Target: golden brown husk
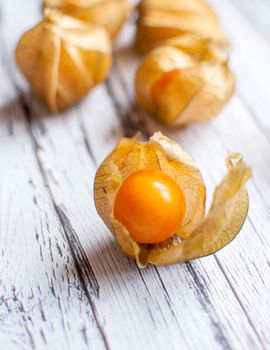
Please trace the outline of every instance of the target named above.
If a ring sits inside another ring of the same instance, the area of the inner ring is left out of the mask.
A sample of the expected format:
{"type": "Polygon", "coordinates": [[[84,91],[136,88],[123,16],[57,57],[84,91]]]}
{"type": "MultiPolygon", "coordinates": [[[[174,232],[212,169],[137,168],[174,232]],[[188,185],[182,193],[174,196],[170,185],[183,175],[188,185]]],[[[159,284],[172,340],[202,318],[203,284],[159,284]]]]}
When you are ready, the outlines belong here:
{"type": "Polygon", "coordinates": [[[46,11],[44,19],[38,24],[23,35],[18,43],[16,51],[16,59],[18,65],[30,83],[34,91],[42,100],[46,102],[52,111],[60,111],[65,109],[78,101],[87,94],[88,91],[105,78],[111,65],[111,42],[106,32],[103,28],[92,26],[64,15],[56,11],[46,11]]]}
{"type": "Polygon", "coordinates": [[[208,41],[192,36],[172,38],[167,44],[154,50],[146,56],[140,65],[137,71],[135,84],[137,97],[138,101],[142,108],[165,124],[176,127],[191,123],[208,120],[216,116],[222,109],[232,95],[235,87],[235,80],[233,75],[229,68],[227,59],[222,52],[212,47],[208,41]],[[155,87],[167,77],[170,72],[177,72],[160,90],[158,94],[154,95],[155,87]]]}
{"type": "Polygon", "coordinates": [[[102,26],[106,29],[112,39],[117,35],[125,21],[129,13],[131,8],[130,4],[128,0],[44,0],[44,5],[45,7],[57,9],[65,14],[94,25],[102,26]]]}
{"type": "Polygon", "coordinates": [[[120,141],[115,149],[104,161],[99,168],[95,177],[94,192],[95,202],[98,213],[114,235],[122,251],[126,254],[135,258],[139,267],[143,267],[149,263],[157,265],[180,263],[192,259],[212,254],[226,245],[235,237],[241,228],[246,217],[248,208],[248,198],[245,183],[251,175],[251,170],[243,161],[241,155],[233,153],[228,154],[227,159],[228,172],[218,187],[216,188],[211,208],[207,216],[205,218],[205,186],[199,170],[193,159],[181,149],[179,145],[165,137],[161,133],[157,133],[147,142],[140,142],[137,136],[133,138],[125,138],[120,141]],[[161,170],[173,178],[182,189],[186,199],[187,209],[181,226],[174,235],[163,243],[146,245],[135,242],[125,227],[115,219],[113,213],[115,196],[124,179],[132,173],[143,168],[147,168],[161,170]]]}
{"type": "Polygon", "coordinates": [[[176,0],[172,1],[164,0],[142,0],[138,7],[139,15],[136,38],[136,45],[139,50],[143,52],[147,52],[156,47],[160,46],[161,42],[177,36],[181,36],[187,34],[194,34],[204,39],[210,40],[215,44],[223,47],[228,45],[228,38],[224,33],[215,14],[203,0],[176,0]]]}

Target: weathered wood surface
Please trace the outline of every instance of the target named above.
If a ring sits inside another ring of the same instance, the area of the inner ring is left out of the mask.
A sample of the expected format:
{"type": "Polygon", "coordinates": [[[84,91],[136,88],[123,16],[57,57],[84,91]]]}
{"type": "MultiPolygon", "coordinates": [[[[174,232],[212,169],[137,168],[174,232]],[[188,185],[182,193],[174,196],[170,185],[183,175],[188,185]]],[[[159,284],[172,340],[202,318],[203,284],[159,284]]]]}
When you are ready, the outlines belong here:
{"type": "Polygon", "coordinates": [[[257,0],[256,5],[247,1],[208,1],[216,8],[232,41],[231,63],[238,80],[238,88],[235,96],[221,115],[209,123],[192,126],[179,131],[165,130],[139,112],[134,101],[133,78],[138,61],[131,47],[135,19],[130,19],[121,35],[114,59],[114,66],[108,80],[89,95],[82,103],[63,114],[50,116],[46,109],[31,93],[16,67],[13,56],[15,45],[22,32],[36,22],[40,15],[41,4],[35,0],[1,0],[0,15],[0,286],[0,349],[230,349],[270,349],[270,303],[269,299],[270,281],[270,203],[269,169],[270,155],[270,94],[269,90],[270,72],[270,26],[266,17],[270,12],[270,3],[266,0],[257,0]],[[114,241],[95,211],[92,194],[93,179],[97,166],[113,147],[120,136],[133,134],[139,128],[146,137],[154,131],[160,129],[179,142],[199,160],[210,193],[225,171],[224,158],[227,149],[241,151],[254,169],[254,176],[249,184],[250,208],[248,219],[237,239],[222,251],[213,256],[179,266],[138,269],[133,261],[122,255],[114,241]]]}

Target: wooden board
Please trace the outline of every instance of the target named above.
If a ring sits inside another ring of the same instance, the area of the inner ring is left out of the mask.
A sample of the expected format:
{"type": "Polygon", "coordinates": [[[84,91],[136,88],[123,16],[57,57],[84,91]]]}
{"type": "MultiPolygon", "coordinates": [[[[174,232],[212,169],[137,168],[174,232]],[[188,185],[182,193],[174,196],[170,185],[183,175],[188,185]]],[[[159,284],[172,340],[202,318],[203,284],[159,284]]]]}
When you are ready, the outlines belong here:
{"type": "Polygon", "coordinates": [[[216,10],[232,40],[231,64],[239,82],[235,96],[218,118],[208,123],[193,126],[177,131],[167,130],[146,117],[136,106],[133,89],[134,73],[139,61],[132,49],[134,18],[130,19],[122,32],[114,53],[114,66],[107,81],[98,87],[81,103],[65,113],[51,116],[45,107],[34,97],[14,63],[14,49],[19,36],[40,18],[41,5],[38,1],[0,0],[0,258],[0,349],[244,349],[268,349],[270,345],[269,256],[270,242],[269,168],[270,126],[269,112],[270,50],[269,40],[270,30],[268,22],[262,19],[264,13],[270,13],[270,2],[259,0],[254,11],[248,1],[208,1],[216,10]],[[254,176],[248,187],[250,195],[250,209],[248,219],[236,240],[222,251],[213,256],[182,265],[156,268],[152,266],[140,271],[132,260],[123,255],[95,211],[92,189],[95,172],[99,163],[113,148],[119,137],[132,134],[139,129],[146,138],[156,130],[160,130],[176,140],[198,160],[209,191],[208,204],[211,199],[211,193],[225,171],[224,158],[228,149],[242,152],[254,169],[254,176]]]}

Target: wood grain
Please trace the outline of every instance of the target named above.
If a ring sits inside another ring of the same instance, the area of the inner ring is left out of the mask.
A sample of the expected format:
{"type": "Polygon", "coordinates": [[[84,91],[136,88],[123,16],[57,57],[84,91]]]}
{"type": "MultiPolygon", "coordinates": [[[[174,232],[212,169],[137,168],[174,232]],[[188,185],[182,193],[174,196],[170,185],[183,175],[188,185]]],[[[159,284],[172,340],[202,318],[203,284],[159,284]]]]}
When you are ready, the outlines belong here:
{"type": "Polygon", "coordinates": [[[0,55],[0,109],[0,240],[1,244],[0,263],[0,344],[3,349],[180,349],[268,349],[270,342],[269,330],[270,312],[268,293],[270,286],[269,268],[270,228],[268,195],[270,191],[269,182],[269,119],[265,117],[269,108],[269,64],[270,48],[260,27],[247,20],[248,7],[243,0],[236,6],[233,1],[221,2],[211,0],[233,40],[232,65],[238,79],[238,89],[236,95],[220,117],[207,124],[196,125],[177,131],[167,130],[143,114],[136,104],[133,89],[134,72],[139,61],[131,46],[134,29],[134,18],[128,22],[121,35],[114,54],[114,66],[108,80],[93,91],[83,102],[64,113],[51,116],[46,108],[30,93],[13,60],[14,47],[21,33],[40,18],[40,4],[33,0],[24,3],[14,0],[8,2],[1,0],[0,55]],[[254,176],[249,188],[251,205],[248,219],[241,233],[231,245],[216,255],[183,265],[167,267],[149,267],[140,272],[133,261],[122,255],[108,231],[96,214],[92,193],[93,180],[97,166],[113,147],[120,136],[133,134],[139,129],[146,138],[156,130],[160,130],[179,142],[198,159],[210,193],[225,172],[224,157],[227,149],[241,151],[254,168],[254,176]],[[246,39],[247,35],[256,47],[249,60],[250,42],[246,39]]]}

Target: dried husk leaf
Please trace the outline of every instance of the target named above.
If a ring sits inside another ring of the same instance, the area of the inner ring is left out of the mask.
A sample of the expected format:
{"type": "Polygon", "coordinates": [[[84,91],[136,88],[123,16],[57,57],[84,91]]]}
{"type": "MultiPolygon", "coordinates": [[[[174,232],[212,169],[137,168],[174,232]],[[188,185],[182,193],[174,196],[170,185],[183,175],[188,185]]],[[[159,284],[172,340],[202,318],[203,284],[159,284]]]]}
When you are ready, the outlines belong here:
{"type": "Polygon", "coordinates": [[[156,247],[152,250],[148,258],[149,263],[160,265],[178,263],[209,255],[216,252],[225,246],[233,240],[241,229],[247,215],[248,209],[248,194],[245,185],[246,181],[251,177],[251,168],[246,165],[243,160],[241,155],[237,153],[229,153],[227,157],[227,162],[228,172],[220,184],[215,191],[211,207],[209,213],[205,218],[192,233],[188,239],[182,242],[175,242],[168,247],[164,246],[156,247]]]}
{"type": "Polygon", "coordinates": [[[215,14],[203,0],[176,0],[172,1],[164,0],[142,0],[138,7],[139,15],[136,38],[136,45],[139,50],[143,52],[147,52],[159,46],[162,41],[178,36],[189,34],[194,34],[202,38],[210,40],[216,45],[224,47],[228,46],[229,42],[227,37],[224,33],[215,14]]]}
{"type": "Polygon", "coordinates": [[[18,65],[30,83],[34,91],[42,100],[46,102],[52,111],[60,111],[65,109],[78,101],[87,94],[88,91],[105,78],[111,65],[111,42],[106,32],[103,28],[92,26],[64,15],[56,11],[46,11],[46,15],[42,21],[23,35],[18,43],[16,51],[16,59],[18,65]]]}
{"type": "Polygon", "coordinates": [[[135,171],[144,168],[156,169],[165,172],[177,182],[183,191],[186,201],[186,212],[181,226],[175,234],[183,239],[188,238],[191,233],[202,219],[205,213],[205,186],[199,170],[193,159],[181,149],[179,145],[157,132],[148,142],[140,142],[137,136],[131,139],[125,138],[120,141],[115,149],[101,165],[98,170],[95,179],[94,192],[96,208],[99,214],[108,227],[114,234],[123,252],[135,258],[140,267],[144,266],[147,262],[147,258],[151,247],[134,242],[125,228],[113,217],[113,212],[115,196],[120,186],[126,177],[135,171]]]}
{"type": "Polygon", "coordinates": [[[44,0],[44,5],[45,7],[57,9],[65,14],[86,22],[92,24],[102,26],[106,29],[112,39],[117,35],[125,21],[129,13],[131,8],[130,4],[128,0],[44,0]]]}
{"type": "Polygon", "coordinates": [[[148,264],[162,265],[179,263],[211,254],[222,248],[235,238],[244,223],[248,210],[248,195],[244,185],[251,175],[251,169],[244,162],[241,155],[237,153],[229,153],[227,157],[227,164],[228,172],[220,184],[215,190],[211,207],[207,216],[204,218],[205,204],[205,187],[199,170],[192,158],[181,149],[179,145],[165,137],[160,133],[156,133],[147,143],[140,142],[138,136],[121,139],[114,151],[106,158],[99,168],[95,177],[94,190],[95,203],[98,213],[114,235],[122,251],[135,259],[140,269],[148,264]],[[115,196],[120,186],[126,177],[133,172],[143,168],[158,169],[165,172],[174,178],[182,189],[186,198],[187,210],[182,226],[170,239],[158,244],[140,244],[134,241],[125,227],[114,218],[113,212],[115,196]]]}
{"type": "Polygon", "coordinates": [[[209,46],[207,42],[194,39],[191,46],[185,45],[178,38],[173,39],[175,46],[163,46],[156,49],[146,56],[140,65],[137,71],[135,84],[137,97],[138,101],[142,108],[162,122],[168,125],[176,127],[191,123],[208,120],[216,116],[222,109],[232,95],[235,87],[235,80],[233,74],[229,69],[227,60],[222,53],[209,46]],[[183,51],[186,47],[191,52],[193,47],[193,54],[189,54],[183,51]]]}

